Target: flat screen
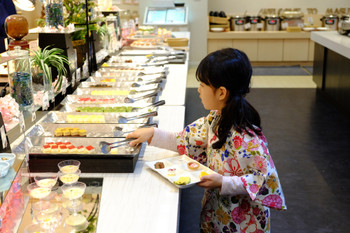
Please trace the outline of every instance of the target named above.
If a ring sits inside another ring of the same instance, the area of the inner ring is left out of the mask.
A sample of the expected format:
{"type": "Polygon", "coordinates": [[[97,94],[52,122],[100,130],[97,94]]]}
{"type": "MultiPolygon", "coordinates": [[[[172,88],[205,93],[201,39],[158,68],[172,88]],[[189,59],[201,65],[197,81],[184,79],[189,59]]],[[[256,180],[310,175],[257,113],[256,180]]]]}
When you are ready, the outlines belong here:
{"type": "Polygon", "coordinates": [[[187,23],[187,8],[185,7],[147,7],[146,10],[145,14],[144,23],[146,25],[186,25],[187,23]]]}

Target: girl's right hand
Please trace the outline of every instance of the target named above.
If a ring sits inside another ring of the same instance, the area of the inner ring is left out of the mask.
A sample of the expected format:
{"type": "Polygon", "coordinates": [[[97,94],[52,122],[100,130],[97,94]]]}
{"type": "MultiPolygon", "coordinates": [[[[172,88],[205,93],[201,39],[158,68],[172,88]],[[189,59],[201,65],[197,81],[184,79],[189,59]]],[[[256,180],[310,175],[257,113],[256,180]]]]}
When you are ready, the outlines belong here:
{"type": "Polygon", "coordinates": [[[130,138],[134,138],[136,139],[132,141],[128,144],[131,146],[135,146],[145,141],[149,141],[147,142],[150,143],[153,137],[154,133],[154,128],[152,127],[148,128],[144,128],[136,129],[135,131],[131,133],[126,136],[126,139],[130,138]]]}

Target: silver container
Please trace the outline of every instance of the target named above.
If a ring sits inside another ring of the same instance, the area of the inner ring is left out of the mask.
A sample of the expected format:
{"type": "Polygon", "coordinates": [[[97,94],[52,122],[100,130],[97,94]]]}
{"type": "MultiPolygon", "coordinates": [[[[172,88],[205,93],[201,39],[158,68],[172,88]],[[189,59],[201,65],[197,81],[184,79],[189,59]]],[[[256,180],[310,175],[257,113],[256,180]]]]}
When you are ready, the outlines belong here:
{"type": "Polygon", "coordinates": [[[263,27],[262,20],[261,16],[247,16],[247,20],[249,20],[250,26],[249,31],[261,31],[263,27]]]}
{"type": "Polygon", "coordinates": [[[338,25],[339,17],[335,15],[326,15],[321,18],[322,24],[323,27],[327,27],[329,30],[334,31],[338,30],[338,25]]]}
{"type": "Polygon", "coordinates": [[[245,31],[245,29],[246,17],[242,16],[235,16],[230,18],[230,23],[231,31],[245,31]]]}
{"type": "Polygon", "coordinates": [[[338,28],[338,32],[342,35],[348,35],[350,32],[350,15],[344,15],[340,18],[338,28]]]}
{"type": "Polygon", "coordinates": [[[269,15],[264,18],[265,24],[265,31],[279,31],[280,29],[280,17],[275,15],[269,15]]]}
{"type": "Polygon", "coordinates": [[[298,27],[303,28],[304,26],[303,13],[299,11],[285,11],[281,13],[281,29],[286,31],[287,27],[298,27]]]}

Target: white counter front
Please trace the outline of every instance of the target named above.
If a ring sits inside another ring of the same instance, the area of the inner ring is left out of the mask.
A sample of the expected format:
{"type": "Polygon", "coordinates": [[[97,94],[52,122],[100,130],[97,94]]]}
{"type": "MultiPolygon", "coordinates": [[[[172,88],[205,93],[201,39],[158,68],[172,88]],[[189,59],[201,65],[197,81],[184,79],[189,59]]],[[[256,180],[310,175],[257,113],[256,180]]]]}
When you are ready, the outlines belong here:
{"type": "Polygon", "coordinates": [[[311,40],[312,40],[317,43],[349,59],[350,59],[350,37],[342,35],[335,31],[331,31],[327,32],[311,32],[311,40]]]}

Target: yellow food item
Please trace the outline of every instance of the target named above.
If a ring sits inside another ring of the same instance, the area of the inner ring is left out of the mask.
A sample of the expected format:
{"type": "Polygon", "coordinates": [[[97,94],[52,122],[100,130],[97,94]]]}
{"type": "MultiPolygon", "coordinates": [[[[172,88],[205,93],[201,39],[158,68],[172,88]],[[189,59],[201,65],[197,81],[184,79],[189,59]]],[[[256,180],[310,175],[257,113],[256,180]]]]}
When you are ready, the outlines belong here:
{"type": "Polygon", "coordinates": [[[48,179],[44,179],[37,181],[37,185],[43,188],[50,188],[52,187],[56,184],[56,180],[55,179],[51,179],[47,178],[48,179]]]}
{"type": "Polygon", "coordinates": [[[82,129],[78,131],[79,136],[85,137],[86,135],[86,130],[84,129],[82,129]]]}
{"type": "Polygon", "coordinates": [[[110,152],[110,154],[118,154],[118,148],[112,148],[110,152]]]}
{"type": "Polygon", "coordinates": [[[78,167],[73,165],[67,165],[63,167],[62,166],[60,170],[64,173],[73,173],[77,171],[78,169],[78,167]]]}
{"type": "Polygon", "coordinates": [[[39,187],[41,188],[36,188],[32,190],[31,189],[30,196],[33,196],[31,197],[39,199],[47,197],[50,194],[51,190],[50,188],[39,187]]]}
{"type": "Polygon", "coordinates": [[[209,175],[207,172],[203,171],[202,170],[199,177],[201,178],[203,176],[209,175]]]}
{"type": "Polygon", "coordinates": [[[68,199],[76,199],[80,197],[84,194],[84,190],[80,188],[70,188],[66,190],[63,193],[64,197],[66,197],[68,199]]]}
{"type": "Polygon", "coordinates": [[[91,95],[128,95],[130,91],[126,90],[114,90],[106,91],[102,91],[98,90],[100,91],[93,91],[92,90],[91,95]]]}
{"type": "Polygon", "coordinates": [[[67,115],[67,119],[66,117],[68,123],[105,123],[105,116],[103,115],[67,115]]]}
{"type": "Polygon", "coordinates": [[[174,181],[175,184],[180,185],[185,185],[189,184],[191,180],[190,177],[180,177],[178,180],[174,181]]]}
{"type": "Polygon", "coordinates": [[[61,175],[60,180],[64,183],[72,183],[76,182],[79,178],[80,177],[76,174],[67,174],[62,176],[61,175]]]}

